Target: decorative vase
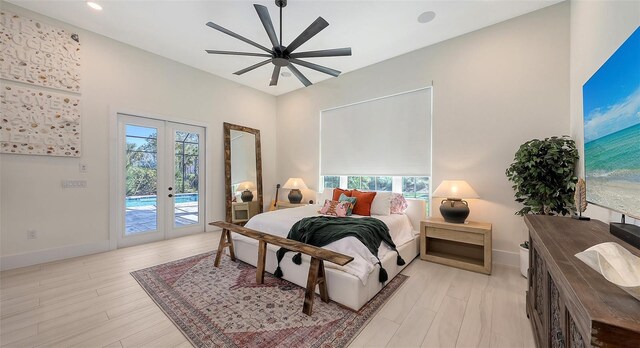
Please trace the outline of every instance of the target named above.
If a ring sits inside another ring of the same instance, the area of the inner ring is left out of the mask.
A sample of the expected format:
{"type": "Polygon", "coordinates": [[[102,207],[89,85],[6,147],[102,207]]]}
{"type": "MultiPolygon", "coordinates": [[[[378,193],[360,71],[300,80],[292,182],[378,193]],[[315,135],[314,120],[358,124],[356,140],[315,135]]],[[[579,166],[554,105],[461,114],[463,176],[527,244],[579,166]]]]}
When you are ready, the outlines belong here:
{"type": "Polygon", "coordinates": [[[288,195],[289,202],[293,204],[299,204],[301,201],[303,197],[303,196],[300,189],[291,189],[288,195]]]}
{"type": "Polygon", "coordinates": [[[253,199],[253,194],[250,190],[246,190],[242,192],[241,196],[241,200],[244,202],[251,202],[253,199]]]}
{"type": "Polygon", "coordinates": [[[528,277],[527,272],[528,274],[529,262],[529,249],[521,246],[519,246],[520,250],[520,271],[522,275],[526,278],[528,277]]]}
{"type": "Polygon", "coordinates": [[[470,212],[467,202],[463,200],[459,199],[452,198],[448,198],[442,201],[439,209],[445,221],[451,223],[464,223],[470,212]]]}

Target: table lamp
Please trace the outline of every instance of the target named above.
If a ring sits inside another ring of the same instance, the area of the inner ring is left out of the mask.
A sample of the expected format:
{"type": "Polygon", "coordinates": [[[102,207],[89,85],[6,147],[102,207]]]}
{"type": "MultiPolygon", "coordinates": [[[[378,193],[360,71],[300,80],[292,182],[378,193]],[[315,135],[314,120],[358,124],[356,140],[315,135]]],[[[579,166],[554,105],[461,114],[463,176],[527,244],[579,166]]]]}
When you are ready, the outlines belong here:
{"type": "Polygon", "coordinates": [[[303,197],[300,189],[307,189],[307,186],[301,178],[289,178],[284,185],[283,188],[290,189],[288,196],[289,202],[293,204],[299,204],[303,197]]]}
{"type": "Polygon", "coordinates": [[[433,193],[433,197],[446,197],[446,199],[441,201],[440,210],[441,214],[446,222],[453,223],[464,223],[470,212],[467,202],[462,199],[464,198],[468,199],[475,198],[479,198],[478,194],[473,189],[466,181],[460,180],[443,180],[442,182],[433,193]]]}
{"type": "Polygon", "coordinates": [[[249,181],[244,181],[246,182],[241,182],[238,186],[236,190],[238,192],[242,192],[241,197],[240,197],[243,202],[250,202],[252,201],[254,196],[251,190],[255,190],[256,188],[253,182],[249,181]]]}

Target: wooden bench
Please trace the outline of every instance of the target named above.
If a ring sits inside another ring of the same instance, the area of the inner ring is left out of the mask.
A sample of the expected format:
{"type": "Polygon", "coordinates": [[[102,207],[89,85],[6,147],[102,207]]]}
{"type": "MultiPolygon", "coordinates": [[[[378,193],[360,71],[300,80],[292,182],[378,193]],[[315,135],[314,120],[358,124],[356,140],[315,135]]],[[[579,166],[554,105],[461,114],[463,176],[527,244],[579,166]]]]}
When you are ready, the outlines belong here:
{"type": "Polygon", "coordinates": [[[261,232],[237,225],[221,221],[216,221],[208,224],[222,228],[222,232],[214,264],[215,267],[219,267],[220,258],[225,248],[229,246],[229,254],[232,261],[235,261],[235,257],[233,243],[231,237],[231,231],[259,241],[256,277],[256,282],[263,285],[266,259],[267,244],[271,244],[288,249],[294,252],[299,252],[310,256],[311,258],[303,307],[303,313],[311,316],[313,305],[316,285],[319,286],[320,294],[322,301],[329,302],[324,265],[324,261],[328,261],[343,266],[352,261],[352,257],[332,251],[289,239],[261,232]]]}

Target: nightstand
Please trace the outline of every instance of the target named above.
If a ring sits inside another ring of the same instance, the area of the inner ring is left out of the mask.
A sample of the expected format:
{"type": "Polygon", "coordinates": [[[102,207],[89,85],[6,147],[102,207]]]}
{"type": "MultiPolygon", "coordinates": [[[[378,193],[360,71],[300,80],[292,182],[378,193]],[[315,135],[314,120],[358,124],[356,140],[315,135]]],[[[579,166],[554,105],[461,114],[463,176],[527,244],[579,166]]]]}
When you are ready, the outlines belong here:
{"type": "Polygon", "coordinates": [[[449,223],[437,217],[421,221],[420,236],[420,253],[421,259],[481,273],[491,274],[492,264],[492,225],[488,223],[468,221],[463,224],[449,223]]]}
{"type": "Polygon", "coordinates": [[[232,223],[236,223],[245,222],[255,215],[257,215],[259,211],[258,201],[253,201],[249,202],[232,202],[232,223]]]}
{"type": "Polygon", "coordinates": [[[297,203],[299,204],[282,201],[278,201],[276,204],[276,210],[300,207],[308,205],[309,204],[303,203],[297,203]]]}

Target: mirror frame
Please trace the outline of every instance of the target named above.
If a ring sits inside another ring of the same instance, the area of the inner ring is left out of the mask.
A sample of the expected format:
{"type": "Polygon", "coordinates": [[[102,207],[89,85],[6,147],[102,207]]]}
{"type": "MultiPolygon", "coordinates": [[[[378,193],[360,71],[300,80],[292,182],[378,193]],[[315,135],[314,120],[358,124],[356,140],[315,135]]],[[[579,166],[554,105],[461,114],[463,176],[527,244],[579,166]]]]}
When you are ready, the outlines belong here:
{"type": "Polygon", "coordinates": [[[264,208],[263,203],[262,170],[261,151],[260,130],[252,128],[224,122],[224,138],[225,182],[225,200],[226,212],[225,221],[231,223],[232,221],[232,194],[231,189],[232,185],[231,180],[231,140],[230,131],[233,130],[249,133],[255,136],[256,171],[256,183],[258,200],[258,213],[262,213],[264,208]]]}

